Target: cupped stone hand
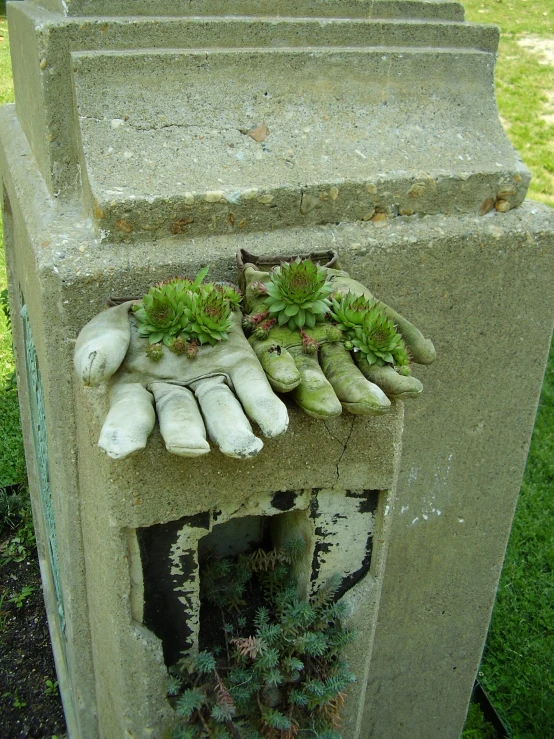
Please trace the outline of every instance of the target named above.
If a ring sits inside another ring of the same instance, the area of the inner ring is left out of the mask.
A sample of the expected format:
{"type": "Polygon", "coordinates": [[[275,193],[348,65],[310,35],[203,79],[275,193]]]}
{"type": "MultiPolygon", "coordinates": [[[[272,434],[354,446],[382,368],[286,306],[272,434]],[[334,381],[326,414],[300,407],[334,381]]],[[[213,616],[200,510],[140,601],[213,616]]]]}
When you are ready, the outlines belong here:
{"type": "Polygon", "coordinates": [[[186,457],[195,457],[210,452],[205,432],[224,455],[239,458],[252,457],[260,452],[264,443],[254,435],[249,419],[257,423],[265,437],[273,437],[285,432],[288,425],[287,409],[271,388],[255,354],[242,332],[240,311],[231,309],[221,340],[201,344],[204,328],[195,324],[200,340],[190,339],[190,334],[177,332],[187,323],[181,314],[179,326],[173,321],[163,336],[145,322],[140,321],[142,306],[136,301],[127,301],[99,313],[82,329],[76,342],[74,364],[78,375],[85,385],[94,386],[110,380],[110,409],[101,431],[99,446],[112,458],[121,459],[145,447],[155,424],[155,406],[163,439],[169,452],[186,457]]]}
{"type": "Polygon", "coordinates": [[[339,415],[343,408],[355,414],[374,415],[384,413],[391,405],[389,398],[415,398],[423,391],[420,381],[411,376],[410,363],[429,364],[435,360],[435,347],[411,323],[384,303],[376,300],[367,288],[340,269],[336,251],[317,252],[301,257],[257,257],[241,249],[237,256],[240,286],[245,295],[246,315],[243,324],[250,335],[250,342],[273,388],[281,392],[290,392],[298,406],[311,416],[325,418],[339,415]]]}

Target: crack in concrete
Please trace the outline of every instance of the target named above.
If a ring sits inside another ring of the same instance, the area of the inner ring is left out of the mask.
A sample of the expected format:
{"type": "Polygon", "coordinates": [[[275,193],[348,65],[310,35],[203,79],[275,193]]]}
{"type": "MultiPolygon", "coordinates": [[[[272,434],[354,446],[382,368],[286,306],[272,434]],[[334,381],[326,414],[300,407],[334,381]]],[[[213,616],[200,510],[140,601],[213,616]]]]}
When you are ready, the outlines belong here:
{"type": "Polygon", "coordinates": [[[149,132],[172,128],[188,130],[193,129],[195,133],[202,135],[207,138],[211,135],[215,137],[223,134],[227,135],[230,133],[242,133],[242,130],[234,126],[222,126],[215,129],[213,128],[206,132],[206,127],[200,123],[168,122],[150,123],[146,121],[135,121],[118,118],[113,119],[108,117],[99,118],[91,115],[79,115],[79,121],[90,121],[107,124],[113,128],[112,120],[120,122],[117,128],[124,126],[138,132],[149,132]]]}
{"type": "Polygon", "coordinates": [[[346,450],[353,431],[355,420],[355,416],[352,414],[350,428],[347,436],[344,442],[332,434],[325,420],[323,423],[330,437],[338,443],[344,446],[336,463],[336,472],[337,480],[340,480],[340,474],[339,467],[346,450]]]}
{"type": "Polygon", "coordinates": [[[156,131],[171,128],[182,129],[186,131],[193,130],[194,134],[198,133],[206,139],[215,138],[232,133],[242,132],[234,126],[223,126],[206,130],[206,127],[198,123],[172,122],[152,124],[145,122],[135,122],[130,120],[125,122],[127,126],[135,131],[146,132],[156,131]]]}
{"type": "Polygon", "coordinates": [[[164,124],[162,123],[155,125],[150,126],[131,123],[127,122],[128,127],[136,131],[145,132],[149,132],[161,130],[171,128],[177,128],[177,129],[194,127],[175,123],[168,123],[164,124]]]}

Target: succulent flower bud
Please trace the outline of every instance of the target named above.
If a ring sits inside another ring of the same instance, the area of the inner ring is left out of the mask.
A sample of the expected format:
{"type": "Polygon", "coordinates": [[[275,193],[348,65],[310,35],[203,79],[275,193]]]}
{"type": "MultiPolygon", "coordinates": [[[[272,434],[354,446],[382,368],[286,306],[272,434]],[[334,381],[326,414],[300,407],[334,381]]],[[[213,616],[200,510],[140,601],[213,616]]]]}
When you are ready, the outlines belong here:
{"type": "MultiPolygon", "coordinates": [[[[259,323],[251,335],[258,340],[263,340],[267,338],[269,334],[270,329],[275,325],[277,319],[266,319],[259,323]]],[[[265,315],[267,316],[267,312],[265,315]]]]}
{"type": "Polygon", "coordinates": [[[146,349],[146,353],[149,359],[156,361],[160,361],[163,355],[163,345],[160,343],[155,343],[150,345],[146,349]]]}
{"type": "Polygon", "coordinates": [[[259,325],[268,318],[269,313],[266,311],[243,316],[242,324],[243,328],[246,332],[252,332],[259,325]]]}
{"type": "Polygon", "coordinates": [[[186,348],[185,351],[186,356],[192,359],[196,357],[198,353],[198,348],[199,350],[198,344],[196,340],[193,340],[188,343],[186,348]]]}
{"type": "Polygon", "coordinates": [[[333,325],[328,327],[327,332],[327,338],[330,343],[335,343],[341,340],[342,336],[342,331],[336,326],[333,325]]]}
{"type": "Polygon", "coordinates": [[[178,355],[182,355],[186,352],[188,344],[183,338],[180,337],[175,339],[169,348],[174,353],[178,355]]]}
{"type": "Polygon", "coordinates": [[[251,335],[254,339],[259,340],[263,340],[267,339],[268,335],[269,332],[261,326],[258,326],[252,333],[251,335]]]}
{"type": "Polygon", "coordinates": [[[267,288],[265,284],[259,281],[250,284],[248,289],[252,297],[259,297],[267,294],[267,288]]]}
{"type": "Polygon", "coordinates": [[[302,329],[300,332],[302,340],[303,351],[308,354],[316,354],[319,348],[319,344],[316,340],[312,338],[305,332],[302,329]]]}

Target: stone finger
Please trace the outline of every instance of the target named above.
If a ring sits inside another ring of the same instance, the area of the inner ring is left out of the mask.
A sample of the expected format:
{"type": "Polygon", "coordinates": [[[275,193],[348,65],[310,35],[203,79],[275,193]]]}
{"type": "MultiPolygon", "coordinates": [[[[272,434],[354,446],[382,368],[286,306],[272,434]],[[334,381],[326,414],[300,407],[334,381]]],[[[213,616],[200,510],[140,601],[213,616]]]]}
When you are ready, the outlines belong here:
{"type": "Polygon", "coordinates": [[[270,339],[261,341],[259,340],[251,339],[251,344],[271,386],[279,392],[289,392],[299,385],[301,379],[299,371],[293,358],[287,349],[282,346],[281,343],[273,341],[270,339]]]}
{"type": "Polygon", "coordinates": [[[295,348],[293,356],[300,378],[300,382],[292,392],[292,396],[299,407],[309,415],[318,418],[323,419],[340,415],[342,411],[342,406],[332,386],[326,378],[320,366],[316,356],[304,353],[301,348],[295,348]]]}
{"type": "Polygon", "coordinates": [[[200,405],[209,436],[223,454],[240,459],[256,456],[263,447],[263,442],[254,435],[250,424],[239,402],[225,382],[224,377],[218,376],[199,380],[191,384],[200,405]]]}
{"type": "Polygon", "coordinates": [[[417,378],[410,376],[404,376],[399,374],[390,366],[386,366],[370,365],[365,358],[358,354],[355,361],[360,370],[369,381],[379,386],[387,396],[402,400],[419,397],[423,389],[421,382],[417,378]]]}
{"type": "Polygon", "coordinates": [[[161,434],[164,440],[167,450],[174,454],[185,457],[196,457],[210,452],[210,446],[206,439],[206,429],[193,392],[184,387],[167,383],[158,382],[150,384],[149,388],[154,395],[161,434]]]}
{"type": "Polygon", "coordinates": [[[386,395],[380,387],[367,379],[356,366],[349,351],[340,343],[328,343],[320,346],[320,361],[322,369],[334,390],[343,407],[351,413],[362,415],[379,415],[387,411],[391,404],[386,395]]]}
{"type": "Polygon", "coordinates": [[[288,414],[286,406],[274,393],[267,379],[264,371],[253,355],[251,361],[247,358],[236,368],[231,372],[231,379],[236,393],[248,417],[259,425],[264,436],[271,438],[284,433],[288,427],[288,414]]]}
{"type": "Polygon", "coordinates": [[[112,459],[123,459],[131,454],[144,448],[155,424],[155,412],[153,406],[153,396],[141,384],[116,382],[112,387],[110,393],[110,409],[102,428],[98,444],[112,459]]]}
{"type": "Polygon", "coordinates": [[[103,311],[86,324],[80,332],[76,342],[74,354],[74,364],[76,372],[85,385],[96,386],[109,379],[118,369],[122,363],[130,343],[130,332],[129,311],[133,301],[129,301],[103,311]]]}
{"type": "Polygon", "coordinates": [[[402,335],[406,344],[410,351],[413,361],[419,364],[427,365],[433,363],[436,358],[436,352],[433,343],[428,339],[409,321],[396,311],[385,304],[380,302],[388,317],[392,319],[398,330],[402,335]]]}

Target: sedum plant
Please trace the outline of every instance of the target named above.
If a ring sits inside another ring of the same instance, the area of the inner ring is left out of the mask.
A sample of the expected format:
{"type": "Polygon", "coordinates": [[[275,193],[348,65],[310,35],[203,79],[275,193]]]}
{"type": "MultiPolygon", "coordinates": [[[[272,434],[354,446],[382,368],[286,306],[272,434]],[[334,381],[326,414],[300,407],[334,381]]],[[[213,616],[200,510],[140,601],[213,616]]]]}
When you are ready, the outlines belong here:
{"type": "Polygon", "coordinates": [[[178,354],[185,354],[190,357],[195,356],[198,345],[208,344],[213,345],[228,338],[228,332],[233,324],[233,310],[238,308],[241,299],[239,293],[230,286],[213,282],[203,283],[209,268],[205,267],[193,281],[187,278],[176,278],[154,286],[132,308],[138,326],[139,336],[148,339],[147,355],[156,362],[163,357],[163,345],[178,354]]]}
{"type": "Polygon", "coordinates": [[[331,305],[328,297],[334,288],[326,278],[326,272],[310,260],[297,258],[294,262],[282,264],[279,270],[274,271],[270,276],[270,282],[265,283],[266,297],[264,301],[270,316],[277,319],[278,326],[288,325],[291,330],[315,327],[316,322],[323,321],[331,305]]]}
{"type": "Polygon", "coordinates": [[[350,292],[344,295],[332,299],[331,317],[342,331],[345,338],[345,346],[360,352],[370,365],[375,364],[382,366],[387,364],[394,365],[401,374],[410,374],[409,364],[410,360],[409,354],[401,334],[397,332],[394,322],[389,319],[377,301],[368,300],[364,295],[357,296],[350,292]]]}
{"type": "Polygon", "coordinates": [[[224,739],[292,739],[313,736],[329,739],[340,739],[340,713],[345,700],[345,687],[356,678],[341,656],[344,648],[355,636],[345,624],[347,605],[335,599],[341,578],[335,578],[308,600],[299,599],[291,567],[304,550],[304,541],[292,540],[285,548],[209,561],[203,571],[201,599],[221,611],[224,643],[202,651],[194,658],[178,663],[167,687],[180,720],[172,739],[203,739],[209,737],[224,739]],[[248,611],[247,602],[257,601],[258,606],[248,611]]]}

